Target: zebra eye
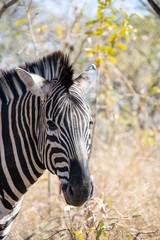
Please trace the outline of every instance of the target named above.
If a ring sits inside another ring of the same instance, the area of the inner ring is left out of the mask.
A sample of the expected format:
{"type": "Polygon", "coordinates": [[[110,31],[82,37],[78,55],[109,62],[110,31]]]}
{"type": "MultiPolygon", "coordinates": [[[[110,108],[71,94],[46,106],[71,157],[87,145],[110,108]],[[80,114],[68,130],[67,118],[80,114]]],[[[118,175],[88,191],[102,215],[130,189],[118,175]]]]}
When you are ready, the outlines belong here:
{"type": "Polygon", "coordinates": [[[53,121],[49,120],[48,119],[47,124],[48,126],[50,131],[53,131],[57,130],[58,127],[56,125],[53,121]]]}

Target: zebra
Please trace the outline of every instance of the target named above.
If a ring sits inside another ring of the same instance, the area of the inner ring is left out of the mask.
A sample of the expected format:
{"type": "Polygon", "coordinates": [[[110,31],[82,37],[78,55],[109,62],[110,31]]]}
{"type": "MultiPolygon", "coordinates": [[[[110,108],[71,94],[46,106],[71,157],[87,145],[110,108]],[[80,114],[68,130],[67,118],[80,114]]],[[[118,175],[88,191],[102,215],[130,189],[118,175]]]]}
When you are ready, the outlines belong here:
{"type": "Polygon", "coordinates": [[[4,239],[9,232],[13,221],[17,216],[21,206],[24,195],[30,186],[33,185],[46,169],[52,173],[57,175],[60,181],[63,194],[67,204],[75,206],[80,206],[93,196],[93,183],[91,179],[88,164],[88,156],[91,145],[91,139],[90,126],[92,123],[91,112],[90,108],[85,99],[85,95],[88,90],[96,79],[96,68],[94,64],[91,65],[77,77],[75,78],[72,64],[70,64],[69,56],[59,51],[57,51],[34,62],[26,63],[25,65],[7,71],[3,70],[0,77],[0,239],[4,239]]]}

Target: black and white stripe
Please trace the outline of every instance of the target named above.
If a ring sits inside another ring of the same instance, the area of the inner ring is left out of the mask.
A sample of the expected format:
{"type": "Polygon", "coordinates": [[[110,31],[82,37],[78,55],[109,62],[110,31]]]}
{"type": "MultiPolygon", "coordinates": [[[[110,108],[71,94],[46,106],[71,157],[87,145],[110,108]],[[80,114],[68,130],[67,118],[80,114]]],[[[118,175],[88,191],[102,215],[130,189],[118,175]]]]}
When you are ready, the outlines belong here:
{"type": "Polygon", "coordinates": [[[0,239],[4,239],[10,230],[11,224],[19,212],[23,196],[27,190],[43,173],[46,168],[53,173],[57,174],[62,184],[62,187],[67,203],[75,205],[81,205],[92,195],[93,189],[93,185],[90,179],[87,162],[87,158],[90,147],[90,123],[91,117],[90,110],[83,96],[87,84],[85,83],[95,79],[95,66],[92,65],[76,79],[73,81],[73,71],[72,67],[69,63],[69,59],[60,52],[56,52],[51,55],[47,56],[36,62],[28,64],[16,70],[4,71],[0,80],[0,239]],[[83,187],[81,197],[77,195],[76,185],[83,187]],[[75,174],[77,170],[78,174],[75,174]]]}

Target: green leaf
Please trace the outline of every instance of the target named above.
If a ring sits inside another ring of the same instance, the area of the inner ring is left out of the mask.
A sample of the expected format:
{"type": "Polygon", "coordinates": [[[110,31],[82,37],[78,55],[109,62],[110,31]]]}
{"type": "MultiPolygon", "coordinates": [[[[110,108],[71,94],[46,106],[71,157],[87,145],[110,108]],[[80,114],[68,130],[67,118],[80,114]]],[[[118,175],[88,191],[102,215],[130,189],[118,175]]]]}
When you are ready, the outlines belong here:
{"type": "Polygon", "coordinates": [[[91,20],[87,22],[86,22],[85,26],[87,27],[88,26],[94,24],[98,22],[98,20],[91,20]]]}
{"type": "Polygon", "coordinates": [[[140,215],[136,214],[138,215],[133,215],[132,218],[136,218],[142,216],[140,215]]]}
{"type": "Polygon", "coordinates": [[[96,239],[97,240],[99,240],[99,238],[103,230],[102,228],[97,232],[96,239]]]}
{"type": "Polygon", "coordinates": [[[65,235],[63,232],[60,236],[60,239],[63,240],[65,235]]]}
{"type": "Polygon", "coordinates": [[[110,35],[109,38],[109,42],[112,44],[114,42],[118,35],[117,33],[114,33],[110,35]]]}
{"type": "Polygon", "coordinates": [[[26,20],[26,18],[22,19],[19,19],[18,22],[17,20],[15,24],[18,25],[21,23],[25,22],[26,20]]]}
{"type": "Polygon", "coordinates": [[[86,32],[85,33],[85,34],[90,35],[96,35],[96,33],[92,31],[88,31],[86,32]]]}
{"type": "Polygon", "coordinates": [[[115,226],[116,223],[112,223],[110,224],[108,225],[110,226],[115,226]]]}
{"type": "Polygon", "coordinates": [[[115,45],[123,49],[123,50],[127,50],[127,46],[123,43],[116,43],[115,45]]]}
{"type": "Polygon", "coordinates": [[[100,11],[104,8],[102,7],[98,7],[97,14],[98,19],[101,20],[102,20],[103,16],[103,13],[100,11]]]}
{"type": "Polygon", "coordinates": [[[105,222],[101,221],[99,226],[100,226],[101,229],[104,225],[104,223],[105,222]]]}

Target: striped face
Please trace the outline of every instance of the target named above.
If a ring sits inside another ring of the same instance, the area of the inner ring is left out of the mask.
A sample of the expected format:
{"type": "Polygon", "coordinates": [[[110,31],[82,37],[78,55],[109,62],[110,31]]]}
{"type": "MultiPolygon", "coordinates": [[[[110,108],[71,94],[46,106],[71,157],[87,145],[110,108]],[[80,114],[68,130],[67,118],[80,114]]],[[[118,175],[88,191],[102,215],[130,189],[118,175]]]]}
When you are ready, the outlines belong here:
{"type": "MultiPolygon", "coordinates": [[[[70,168],[71,162],[75,159],[78,161],[82,161],[84,158],[86,162],[87,160],[90,149],[91,137],[90,133],[91,115],[90,109],[82,96],[78,92],[79,89],[72,87],[69,93],[66,93],[64,87],[57,87],[56,91],[57,94],[53,93],[48,100],[46,105],[45,122],[45,149],[43,155],[45,165],[47,169],[53,173],[56,173],[62,182],[68,181],[70,177],[70,168]]],[[[85,162],[84,165],[88,165],[85,162]]]]}
{"type": "Polygon", "coordinates": [[[74,80],[72,85],[68,89],[62,84],[58,82],[57,83],[53,82],[48,83],[48,81],[37,75],[30,74],[23,70],[18,69],[18,74],[26,84],[30,91],[41,97],[43,103],[41,107],[41,111],[39,125],[39,134],[38,138],[40,154],[44,165],[49,171],[56,174],[59,178],[61,182],[61,185],[66,202],[71,205],[78,206],[82,205],[86,201],[93,195],[93,184],[90,175],[88,165],[88,154],[90,150],[91,138],[90,132],[91,116],[90,109],[84,98],[84,93],[92,84],[92,80],[94,83],[96,76],[96,70],[93,64],[89,68],[82,72],[80,76],[74,80]]]}
{"type": "Polygon", "coordinates": [[[51,172],[56,174],[59,178],[61,182],[64,195],[66,199],[67,203],[74,205],[81,205],[81,200],[78,199],[84,199],[85,195],[85,202],[92,195],[93,191],[93,185],[90,177],[88,165],[88,154],[90,150],[91,138],[90,132],[91,116],[90,108],[87,104],[84,99],[81,91],[76,87],[74,86],[70,88],[69,93],[66,93],[64,87],[57,87],[56,94],[53,92],[48,100],[46,104],[45,131],[45,146],[43,154],[44,163],[46,168],[51,172]],[[78,190],[82,192],[82,198],[78,195],[75,202],[74,198],[76,194],[74,192],[78,190]]]}

